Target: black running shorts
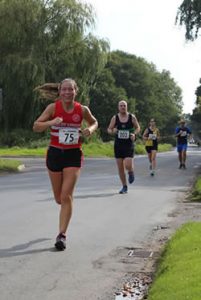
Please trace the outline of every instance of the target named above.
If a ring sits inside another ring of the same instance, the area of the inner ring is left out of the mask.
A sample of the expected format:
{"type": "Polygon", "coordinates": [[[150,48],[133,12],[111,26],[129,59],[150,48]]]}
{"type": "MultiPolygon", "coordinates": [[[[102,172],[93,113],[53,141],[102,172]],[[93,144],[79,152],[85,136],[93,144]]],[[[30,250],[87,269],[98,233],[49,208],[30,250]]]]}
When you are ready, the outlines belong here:
{"type": "Polygon", "coordinates": [[[115,158],[121,158],[123,159],[128,157],[133,158],[134,156],[134,145],[130,146],[129,144],[129,146],[121,145],[114,145],[114,154],[115,158]]]}
{"type": "Polygon", "coordinates": [[[154,146],[146,146],[145,148],[147,152],[148,153],[152,153],[150,152],[154,150],[157,151],[158,150],[158,146],[156,145],[152,145],[154,146]]]}
{"type": "Polygon", "coordinates": [[[80,148],[66,149],[61,149],[54,147],[50,146],[47,151],[46,163],[47,167],[50,171],[56,172],[60,172],[65,168],[71,167],[75,167],[80,168],[82,164],[83,156],[82,150],[80,148]]]}

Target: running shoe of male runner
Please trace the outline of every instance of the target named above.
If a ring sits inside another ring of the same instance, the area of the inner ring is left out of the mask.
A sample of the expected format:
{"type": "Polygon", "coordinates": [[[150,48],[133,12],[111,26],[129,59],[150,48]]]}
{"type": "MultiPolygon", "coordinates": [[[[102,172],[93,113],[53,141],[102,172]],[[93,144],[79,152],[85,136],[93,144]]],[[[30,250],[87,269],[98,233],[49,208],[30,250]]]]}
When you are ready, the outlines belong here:
{"type": "Polygon", "coordinates": [[[127,193],[128,190],[127,185],[124,185],[120,191],[119,190],[119,194],[123,194],[127,193]]]}
{"type": "Polygon", "coordinates": [[[128,180],[131,185],[134,181],[135,180],[134,173],[133,171],[129,171],[128,174],[128,180]]]}

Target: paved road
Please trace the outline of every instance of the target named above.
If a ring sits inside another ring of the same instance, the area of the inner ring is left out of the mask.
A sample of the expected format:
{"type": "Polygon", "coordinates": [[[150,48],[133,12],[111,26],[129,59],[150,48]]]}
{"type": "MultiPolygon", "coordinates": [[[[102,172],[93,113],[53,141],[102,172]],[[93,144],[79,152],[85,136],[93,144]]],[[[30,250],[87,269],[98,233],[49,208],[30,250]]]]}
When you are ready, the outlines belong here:
{"type": "Polygon", "coordinates": [[[20,174],[6,175],[0,176],[0,300],[53,300],[57,299],[74,300],[106,300],[113,299],[112,290],[122,277],[128,270],[128,265],[123,263],[122,256],[127,255],[128,247],[138,247],[149,235],[155,226],[165,223],[169,214],[176,206],[179,199],[184,196],[192,182],[198,169],[201,165],[201,151],[195,148],[188,150],[188,170],[178,170],[177,155],[176,151],[158,154],[158,169],[155,178],[149,177],[147,156],[135,157],[136,175],[135,183],[129,186],[129,193],[125,195],[118,195],[120,187],[114,159],[86,159],[75,193],[73,218],[69,228],[67,251],[61,252],[55,252],[53,248],[54,240],[57,233],[58,207],[53,200],[49,181],[43,159],[22,159],[27,168],[20,174]],[[107,296],[111,290],[111,297],[107,296]]]}

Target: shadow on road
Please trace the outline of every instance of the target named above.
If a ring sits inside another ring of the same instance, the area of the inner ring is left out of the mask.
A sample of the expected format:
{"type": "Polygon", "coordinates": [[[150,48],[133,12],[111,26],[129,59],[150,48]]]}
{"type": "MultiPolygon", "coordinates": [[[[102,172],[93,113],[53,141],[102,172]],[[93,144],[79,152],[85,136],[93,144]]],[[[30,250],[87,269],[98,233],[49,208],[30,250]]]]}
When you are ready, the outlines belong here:
{"type": "Polygon", "coordinates": [[[77,195],[74,196],[75,200],[76,198],[78,199],[93,198],[104,197],[108,197],[117,195],[117,193],[103,193],[97,194],[97,193],[95,194],[79,195],[75,196],[77,195]]]}
{"type": "Polygon", "coordinates": [[[28,250],[29,246],[30,247],[35,244],[40,243],[51,239],[48,238],[43,238],[35,240],[22,244],[14,246],[10,248],[2,249],[0,249],[0,258],[10,257],[19,256],[30,254],[32,254],[44,252],[53,252],[54,250],[55,249],[51,247],[51,248],[33,249],[28,250]],[[26,248],[27,250],[25,250],[26,248]]]}

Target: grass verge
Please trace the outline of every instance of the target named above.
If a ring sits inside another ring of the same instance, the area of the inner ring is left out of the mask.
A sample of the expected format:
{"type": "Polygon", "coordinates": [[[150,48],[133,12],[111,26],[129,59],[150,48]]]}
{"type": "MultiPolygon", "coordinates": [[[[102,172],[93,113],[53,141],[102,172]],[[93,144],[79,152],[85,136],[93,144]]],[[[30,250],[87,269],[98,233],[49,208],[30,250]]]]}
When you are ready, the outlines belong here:
{"type": "Polygon", "coordinates": [[[16,172],[20,169],[18,169],[19,167],[22,163],[20,161],[16,160],[10,160],[4,159],[0,159],[0,171],[5,172],[16,172]]]}
{"type": "Polygon", "coordinates": [[[155,279],[150,289],[149,293],[148,300],[183,300],[187,299],[192,300],[201,300],[201,286],[200,282],[201,274],[201,222],[189,222],[184,225],[178,230],[167,244],[161,257],[155,279]]]}
{"type": "Polygon", "coordinates": [[[32,148],[34,149],[28,148],[13,147],[11,148],[4,148],[0,149],[0,156],[14,157],[27,156],[37,156],[41,157],[45,155],[46,151],[46,149],[45,147],[37,148],[32,148]]]}
{"type": "MultiPolygon", "coordinates": [[[[114,157],[113,142],[104,143],[102,142],[90,142],[92,143],[84,144],[82,146],[85,158],[86,157],[114,157]]],[[[0,151],[0,156],[13,157],[26,157],[30,156],[41,157],[45,157],[47,149],[47,147],[29,148],[11,147],[13,148],[1,148],[0,151]]],[[[20,163],[13,160],[13,166],[11,160],[7,160],[5,159],[1,161],[0,162],[0,171],[2,170],[4,171],[7,167],[7,169],[12,170],[12,169],[17,171],[18,165],[20,163]],[[16,169],[15,168],[16,165],[16,169]]],[[[135,153],[138,154],[146,154],[145,148],[143,144],[136,144],[135,149],[135,153]]],[[[159,152],[164,151],[168,151],[172,149],[172,146],[168,144],[162,144],[164,145],[159,145],[159,152]]]]}
{"type": "Polygon", "coordinates": [[[201,201],[201,176],[198,176],[197,180],[196,181],[193,189],[192,194],[191,200],[194,201],[201,201]]]}
{"type": "MultiPolygon", "coordinates": [[[[87,157],[112,157],[114,156],[113,147],[113,142],[110,142],[106,143],[100,142],[96,143],[92,142],[93,143],[83,144],[82,146],[84,154],[87,157]]],[[[47,147],[29,148],[27,148],[13,147],[11,148],[1,148],[0,151],[0,156],[42,156],[46,155],[47,147]]],[[[136,144],[135,147],[135,153],[138,154],[146,154],[145,146],[142,144],[136,144]]],[[[172,149],[172,145],[168,144],[159,144],[159,148],[158,151],[161,152],[165,151],[169,151],[172,149]]]]}

